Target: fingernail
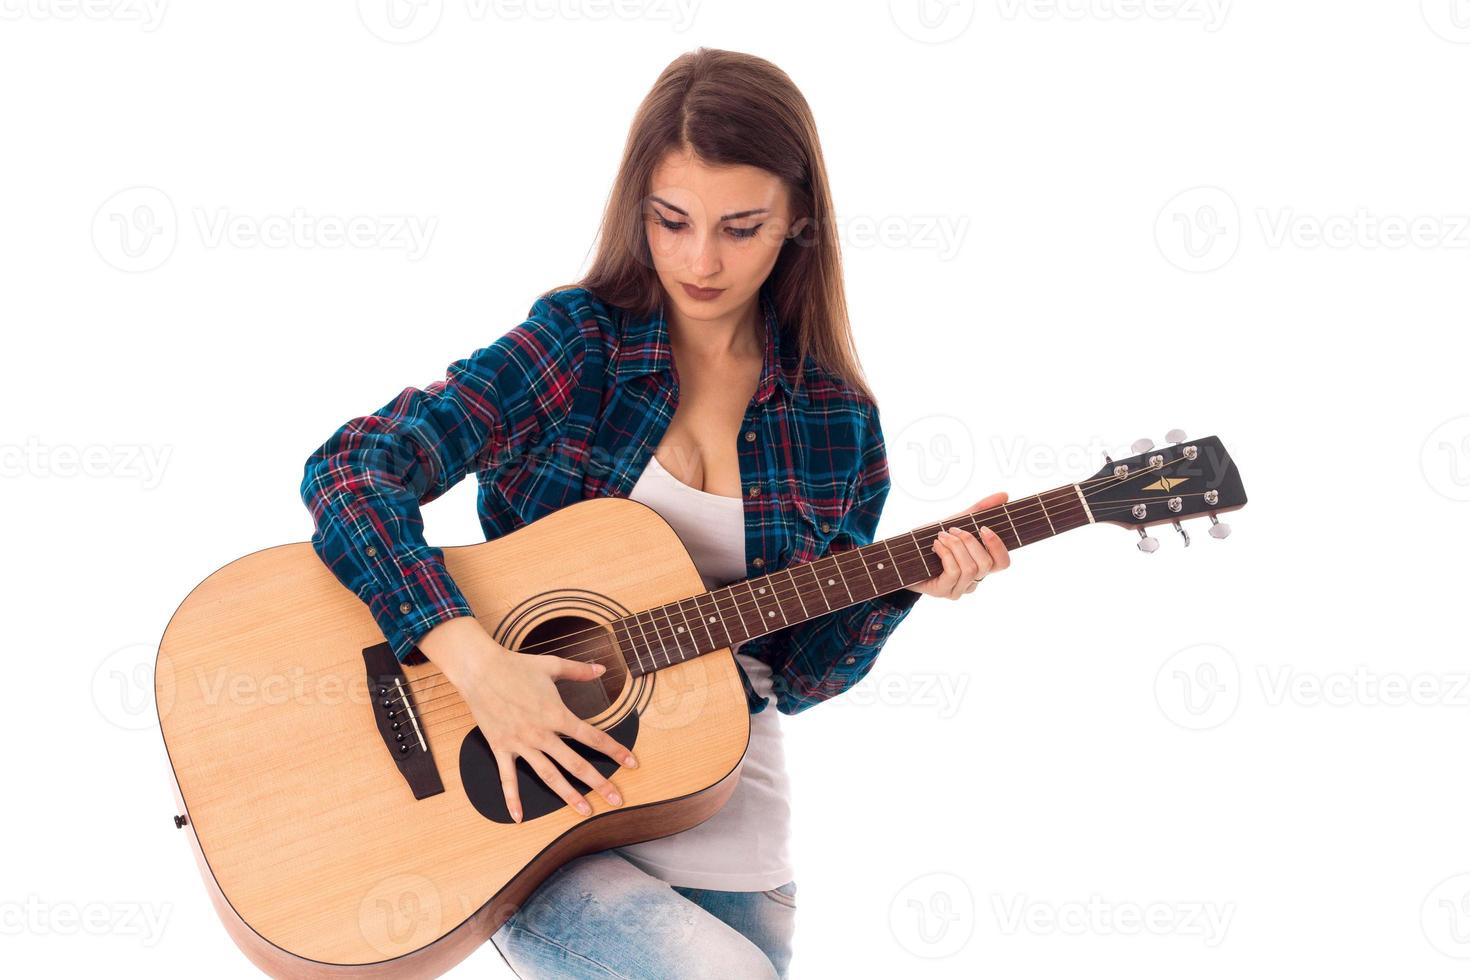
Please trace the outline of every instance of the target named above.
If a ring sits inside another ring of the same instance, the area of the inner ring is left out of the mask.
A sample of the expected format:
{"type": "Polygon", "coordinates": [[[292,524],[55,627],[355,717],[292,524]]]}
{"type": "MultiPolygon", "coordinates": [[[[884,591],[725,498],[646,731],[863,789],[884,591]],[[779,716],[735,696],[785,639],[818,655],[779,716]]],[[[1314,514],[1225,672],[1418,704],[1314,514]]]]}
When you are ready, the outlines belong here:
{"type": "Polygon", "coordinates": [[[993,535],[994,531],[987,526],[982,526],[980,530],[982,535],[989,534],[993,535]]]}
{"type": "Polygon", "coordinates": [[[595,673],[599,674],[605,671],[606,667],[604,664],[599,663],[594,666],[595,673]]]}
{"type": "Polygon", "coordinates": [[[590,815],[590,806],[584,801],[579,801],[576,805],[576,809],[584,815],[590,815]]]}
{"type": "Polygon", "coordinates": [[[621,806],[623,802],[621,795],[616,792],[611,792],[608,796],[609,801],[616,806],[621,806]]]}
{"type": "Polygon", "coordinates": [[[512,817],[514,822],[518,823],[521,822],[521,811],[518,809],[513,809],[511,812],[512,817]]]}
{"type": "Polygon", "coordinates": [[[634,768],[638,766],[638,762],[634,756],[630,754],[625,759],[625,765],[631,768],[634,768]]]}

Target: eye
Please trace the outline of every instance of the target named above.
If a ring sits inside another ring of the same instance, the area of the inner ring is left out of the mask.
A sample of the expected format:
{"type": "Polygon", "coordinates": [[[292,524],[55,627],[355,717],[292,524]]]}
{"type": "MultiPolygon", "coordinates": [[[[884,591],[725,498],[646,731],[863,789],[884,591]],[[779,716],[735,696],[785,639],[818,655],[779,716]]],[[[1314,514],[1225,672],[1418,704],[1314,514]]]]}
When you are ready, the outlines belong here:
{"type": "Polygon", "coordinates": [[[749,239],[755,236],[763,225],[758,225],[750,228],[729,228],[727,229],[736,239],[749,239]]]}
{"type": "Polygon", "coordinates": [[[672,222],[659,213],[655,212],[654,217],[660,225],[664,228],[677,231],[687,227],[687,222],[672,222]]]}

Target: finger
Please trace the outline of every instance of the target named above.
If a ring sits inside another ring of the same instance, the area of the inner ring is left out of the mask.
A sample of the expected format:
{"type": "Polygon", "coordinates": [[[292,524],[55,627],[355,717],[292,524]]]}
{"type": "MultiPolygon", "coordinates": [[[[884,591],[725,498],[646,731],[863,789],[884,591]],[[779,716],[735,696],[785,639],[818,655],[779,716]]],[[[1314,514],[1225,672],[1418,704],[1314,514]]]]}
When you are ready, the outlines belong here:
{"type": "Polygon", "coordinates": [[[601,794],[612,806],[622,806],[623,800],[616,787],[587,761],[562,740],[558,739],[550,746],[550,754],[562,767],[580,780],[591,789],[601,794]]]}
{"type": "Polygon", "coordinates": [[[942,528],[937,535],[932,549],[939,555],[943,570],[935,580],[942,596],[950,596],[959,577],[958,566],[952,552],[952,546],[946,534],[942,528]]]}
{"type": "Polygon", "coordinates": [[[591,813],[590,805],[582,795],[575,790],[542,750],[529,747],[523,756],[550,789],[585,816],[591,813]]]}
{"type": "Polygon", "coordinates": [[[562,729],[564,733],[629,768],[636,768],[638,763],[632,752],[606,732],[568,712],[568,718],[562,729]]]}
{"type": "Polygon", "coordinates": [[[998,534],[985,525],[981,530],[980,538],[991,558],[993,571],[1002,571],[1010,566],[1010,558],[1008,549],[998,534]]]}
{"type": "Polygon", "coordinates": [[[492,753],[498,767],[501,780],[502,791],[509,812],[513,821],[519,823],[522,819],[522,810],[519,796],[518,781],[515,766],[515,755],[509,751],[493,748],[492,753]]]}
{"type": "Polygon", "coordinates": [[[961,567],[968,581],[972,581],[982,577],[989,571],[992,561],[989,554],[974,533],[964,528],[953,528],[950,533],[955,534],[960,544],[961,567]]]}
{"type": "Polygon", "coordinates": [[[556,679],[577,680],[591,680],[600,676],[605,670],[605,664],[584,661],[547,654],[541,657],[551,676],[556,679]]]}

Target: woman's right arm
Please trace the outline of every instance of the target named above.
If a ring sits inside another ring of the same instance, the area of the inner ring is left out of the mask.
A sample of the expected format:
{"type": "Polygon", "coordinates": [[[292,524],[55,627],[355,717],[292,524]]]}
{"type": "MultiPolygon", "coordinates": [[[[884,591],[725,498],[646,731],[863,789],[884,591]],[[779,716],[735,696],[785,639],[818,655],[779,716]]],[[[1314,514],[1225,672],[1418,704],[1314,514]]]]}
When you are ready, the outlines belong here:
{"type": "Polygon", "coordinates": [[[555,678],[587,680],[598,675],[594,665],[554,657],[516,654],[495,642],[479,623],[444,565],[442,551],[425,542],[420,506],[442,495],[472,470],[494,466],[536,444],[569,414],[586,347],[578,322],[566,309],[544,296],[536,301],[527,319],[487,347],[450,365],[445,378],[422,388],[408,388],[373,414],[347,421],[307,459],[300,490],[315,524],[312,546],[337,579],[364,601],[398,660],[405,661],[415,647],[436,664],[466,700],[496,759],[513,818],[521,819],[513,757],[522,756],[552,789],[580,811],[587,804],[548,760],[548,755],[618,806],[615,789],[556,735],[560,731],[628,765],[628,750],[568,710],[555,690],[555,678]]]}

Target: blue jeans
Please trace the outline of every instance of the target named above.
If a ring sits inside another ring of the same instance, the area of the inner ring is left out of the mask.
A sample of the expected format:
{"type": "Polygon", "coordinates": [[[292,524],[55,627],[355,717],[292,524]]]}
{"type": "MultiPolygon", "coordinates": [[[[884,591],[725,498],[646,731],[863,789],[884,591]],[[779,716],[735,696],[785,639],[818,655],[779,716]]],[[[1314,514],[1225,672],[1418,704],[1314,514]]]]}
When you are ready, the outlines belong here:
{"type": "Polygon", "coordinates": [[[795,882],[767,891],[719,891],[673,886],[639,869],[613,850],[603,850],[574,859],[550,875],[491,938],[514,971],[527,980],[556,977],[595,978],[786,978],[791,954],[795,920],[795,882]]]}

